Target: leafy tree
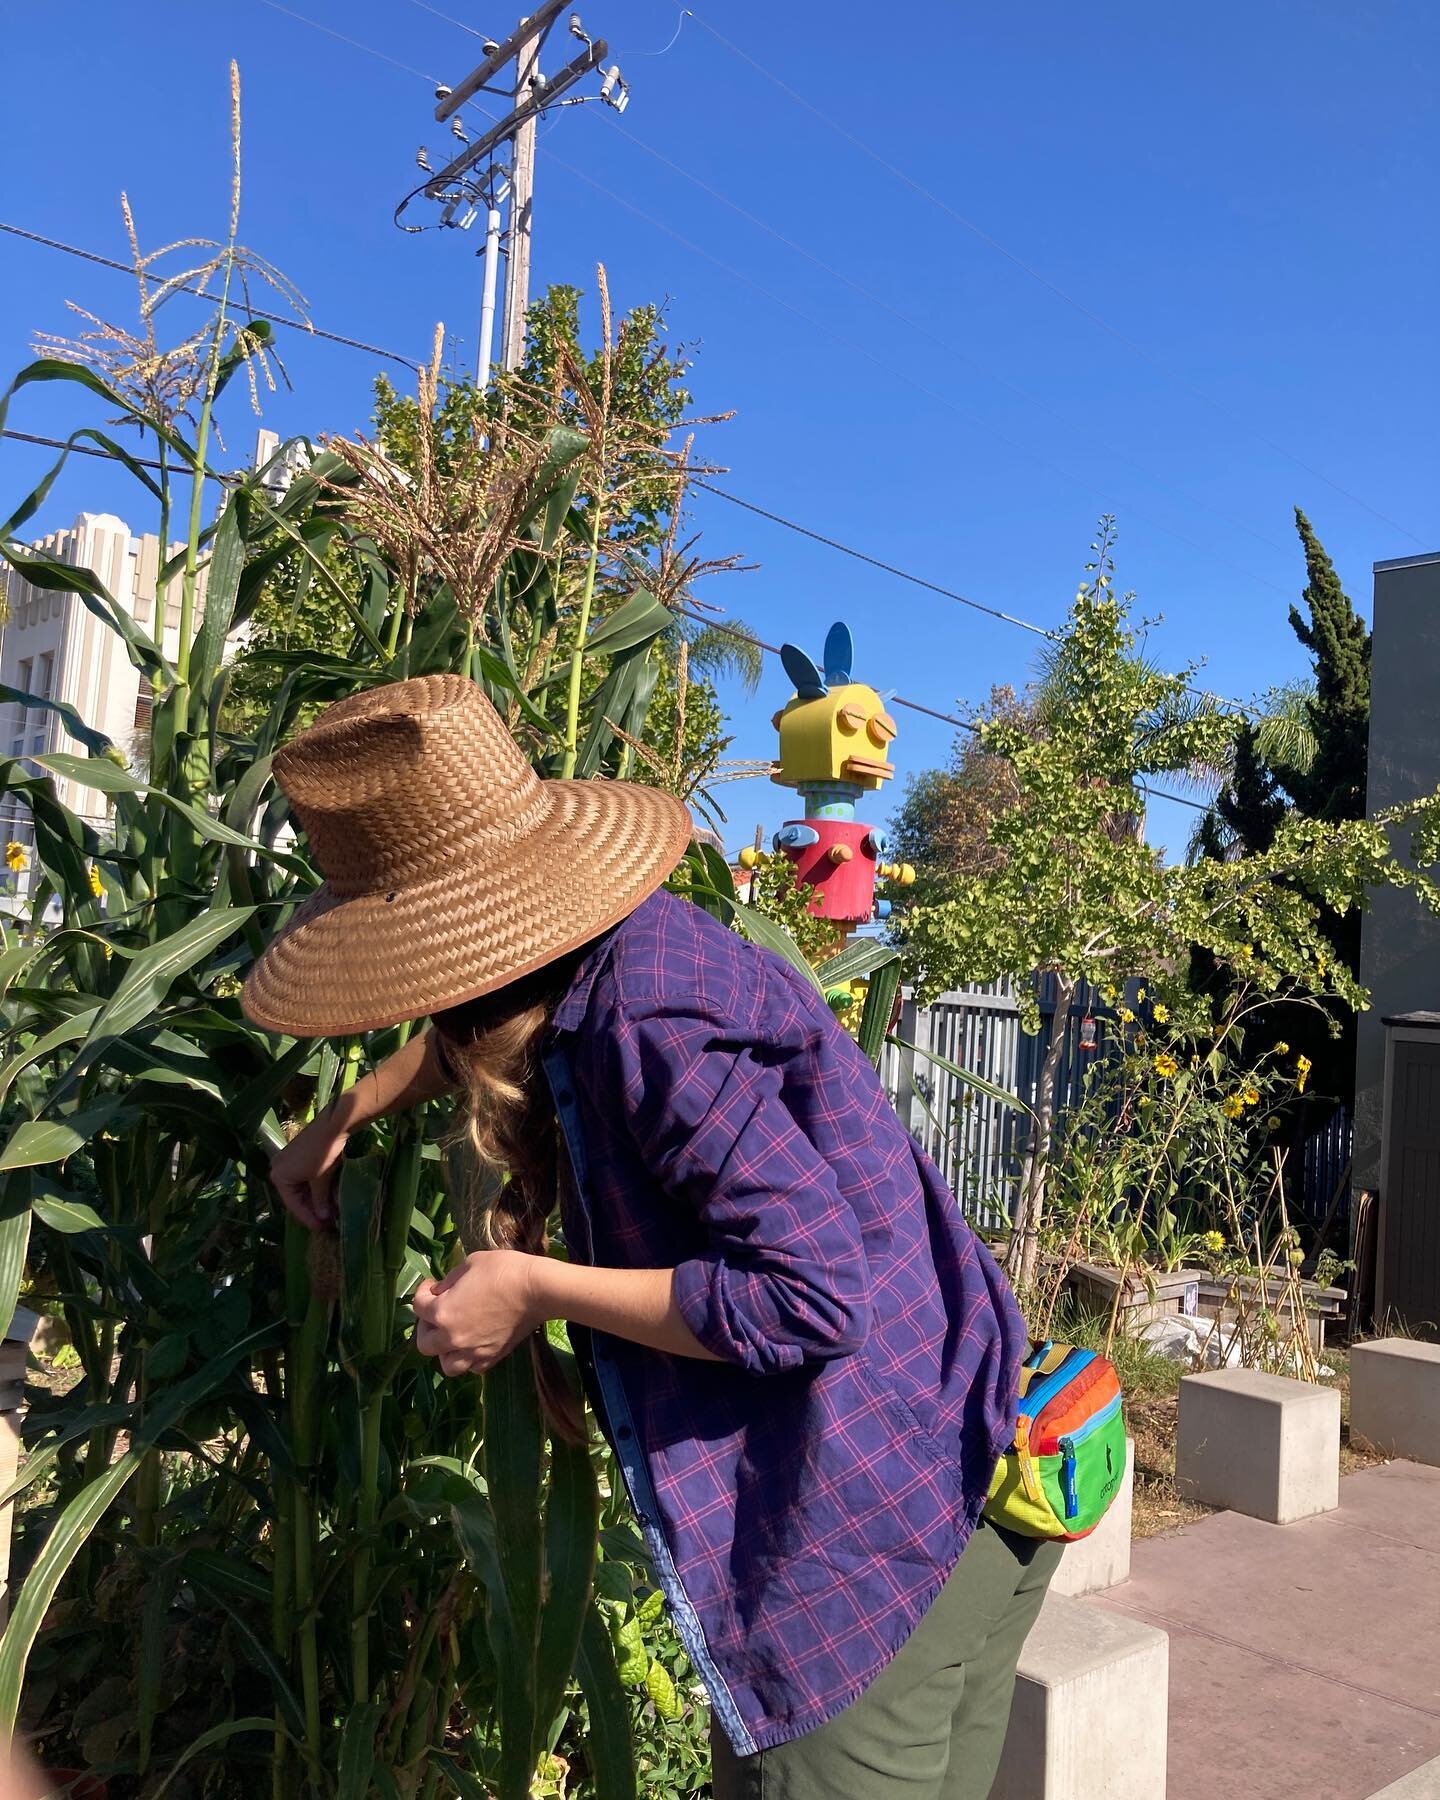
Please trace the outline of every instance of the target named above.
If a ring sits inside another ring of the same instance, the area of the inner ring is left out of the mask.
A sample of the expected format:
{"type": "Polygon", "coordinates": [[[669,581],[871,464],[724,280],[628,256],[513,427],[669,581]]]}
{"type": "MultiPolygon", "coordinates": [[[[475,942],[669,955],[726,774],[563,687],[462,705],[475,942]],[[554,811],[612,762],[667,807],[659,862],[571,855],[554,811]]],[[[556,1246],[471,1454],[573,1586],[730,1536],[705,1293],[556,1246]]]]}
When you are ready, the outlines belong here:
{"type": "MultiPolygon", "coordinates": [[[[958,733],[947,768],[925,771],[909,779],[901,806],[891,821],[892,850],[897,860],[913,864],[918,878],[911,892],[911,904],[924,904],[942,897],[954,879],[994,871],[1005,852],[991,841],[990,831],[995,819],[1018,799],[1018,788],[1012,762],[986,746],[984,733],[973,729],[958,733]]],[[[1025,731],[1039,728],[1034,695],[1018,697],[1010,686],[994,686],[985,717],[992,723],[1006,719],[1025,731]]]]}
{"type": "MultiPolygon", "coordinates": [[[[1002,854],[994,870],[960,878],[945,901],[915,909],[906,931],[923,996],[962,981],[1014,980],[1029,1030],[1041,1023],[1030,979],[1037,973],[1053,974],[1059,992],[1039,1082],[1010,1254],[1011,1272],[1022,1287],[1034,1280],[1067,1016],[1079,982],[1114,988],[1138,978],[1163,995],[1177,1021],[1206,1025],[1182,981],[1195,944],[1258,992],[1330,992],[1353,1006],[1363,999],[1352,973],[1337,962],[1323,928],[1325,907],[1345,912],[1363,903],[1367,887],[1383,882],[1409,886],[1440,911],[1440,889],[1392,855],[1384,821],[1284,819],[1266,853],[1189,865],[1169,865],[1140,839],[1141,793],[1151,780],[1223,758],[1234,722],[1212,710],[1186,707],[1191,671],[1167,675],[1136,658],[1128,602],[1111,593],[1112,525],[1106,521],[1052,664],[1065,703],[1049,709],[1044,733],[1029,733],[1004,718],[982,724],[984,746],[1011,764],[1018,795],[989,828],[991,841],[1002,854]]],[[[1429,847],[1440,824],[1440,795],[1403,815],[1417,819],[1429,847]]]]}
{"type": "MultiPolygon", "coordinates": [[[[1287,808],[1317,820],[1359,819],[1365,817],[1371,654],[1370,633],[1341,586],[1336,570],[1303,511],[1294,513],[1306,563],[1305,611],[1290,607],[1290,625],[1313,659],[1312,679],[1271,692],[1258,719],[1239,733],[1230,774],[1192,847],[1197,854],[1224,855],[1267,852],[1287,808]]],[[[1247,1032],[1258,1043],[1278,1036],[1296,1043],[1314,1067],[1311,1101],[1319,1106],[1352,1096],[1356,1024],[1353,1009],[1333,1000],[1326,1007],[1278,1005],[1253,1015],[1247,1032]]],[[[1324,914],[1324,930],[1333,947],[1333,959],[1358,980],[1361,918],[1354,908],[1324,914]]],[[[1216,973],[1197,955],[1196,980],[1214,993],[1216,973]]],[[[1293,1121],[1296,1142],[1305,1126],[1298,1114],[1293,1121]]]]}

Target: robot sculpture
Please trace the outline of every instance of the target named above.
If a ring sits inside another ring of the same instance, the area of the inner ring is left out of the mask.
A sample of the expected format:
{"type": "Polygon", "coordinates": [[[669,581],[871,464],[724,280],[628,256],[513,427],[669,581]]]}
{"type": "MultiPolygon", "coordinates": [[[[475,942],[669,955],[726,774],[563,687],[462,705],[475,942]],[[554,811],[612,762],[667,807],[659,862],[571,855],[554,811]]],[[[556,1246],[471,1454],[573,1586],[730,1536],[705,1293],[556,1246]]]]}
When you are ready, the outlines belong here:
{"type": "MultiPolygon", "coordinates": [[[[811,913],[849,928],[890,914],[890,902],[874,898],[877,876],[907,887],[916,879],[911,865],[885,861],[887,846],[884,831],[856,819],[856,807],[864,793],[877,791],[895,772],[887,753],[898,729],[873,687],[852,681],[853,644],[849,628],[837,622],[826,637],[823,673],[803,651],[789,644],[782,647],[782,662],[796,688],[796,694],[773,719],[780,741],[779,767],[773,778],[780,785],[796,789],[804,803],[804,820],[786,821],[774,835],[773,846],[794,864],[797,883],[812,887],[811,913]]],[[[742,852],[741,863],[753,866],[754,852],[742,852]]]]}

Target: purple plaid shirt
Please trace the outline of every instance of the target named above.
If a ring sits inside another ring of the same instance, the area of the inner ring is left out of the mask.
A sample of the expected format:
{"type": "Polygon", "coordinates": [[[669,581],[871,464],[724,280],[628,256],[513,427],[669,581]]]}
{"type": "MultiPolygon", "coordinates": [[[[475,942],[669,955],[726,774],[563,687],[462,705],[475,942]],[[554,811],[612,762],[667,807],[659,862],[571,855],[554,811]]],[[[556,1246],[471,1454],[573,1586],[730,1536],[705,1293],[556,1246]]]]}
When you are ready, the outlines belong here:
{"type": "Polygon", "coordinates": [[[647,900],[589,955],[556,1012],[546,1064],[577,1177],[564,1220],[572,1255],[605,1266],[676,1269],[676,1298],[692,1331],[721,1363],[671,1357],[595,1333],[589,1349],[609,1433],[678,1627],[726,1734],[741,1754],[799,1737],[853,1702],[898,1650],[939,1592],[977,1521],[997,1457],[1010,1445],[1024,1329],[1006,1283],[933,1166],[901,1126],[868,1062],[814,989],[777,957],[752,947],[691,904],[662,893],[647,900]]]}

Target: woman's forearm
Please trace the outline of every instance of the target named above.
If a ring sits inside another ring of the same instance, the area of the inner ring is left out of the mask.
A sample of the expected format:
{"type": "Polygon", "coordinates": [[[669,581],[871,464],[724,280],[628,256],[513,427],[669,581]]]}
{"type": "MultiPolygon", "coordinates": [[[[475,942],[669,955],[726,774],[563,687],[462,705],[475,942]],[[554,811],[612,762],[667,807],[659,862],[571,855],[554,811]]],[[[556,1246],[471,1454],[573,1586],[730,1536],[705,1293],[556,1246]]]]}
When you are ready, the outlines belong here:
{"type": "Polygon", "coordinates": [[[358,1078],[328,1109],[327,1121],[346,1136],[382,1117],[418,1106],[452,1091],[454,1085],[437,1057],[433,1030],[416,1034],[384,1061],[358,1078]]]}
{"type": "Polygon", "coordinates": [[[675,1300],[673,1269],[637,1270],[585,1266],[546,1257],[532,1259],[534,1316],[543,1319],[562,1319],[665,1353],[710,1362],[722,1360],[705,1348],[686,1322],[675,1300]]]}

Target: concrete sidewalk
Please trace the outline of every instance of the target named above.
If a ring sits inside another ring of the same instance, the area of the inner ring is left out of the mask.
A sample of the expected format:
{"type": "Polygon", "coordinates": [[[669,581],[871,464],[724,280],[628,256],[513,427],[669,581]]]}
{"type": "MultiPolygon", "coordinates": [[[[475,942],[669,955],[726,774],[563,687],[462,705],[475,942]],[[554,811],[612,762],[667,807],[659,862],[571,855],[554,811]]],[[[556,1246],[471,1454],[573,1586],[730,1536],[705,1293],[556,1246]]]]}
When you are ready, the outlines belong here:
{"type": "Polygon", "coordinates": [[[1166,1800],[1366,1800],[1440,1753],[1440,1469],[1394,1462],[1345,1477],[1337,1511],[1283,1527],[1220,1512],[1175,1534],[1135,1544],[1130,1581],[1089,1602],[1161,1626],[1170,1636],[1169,1771],[1166,1800]]]}

